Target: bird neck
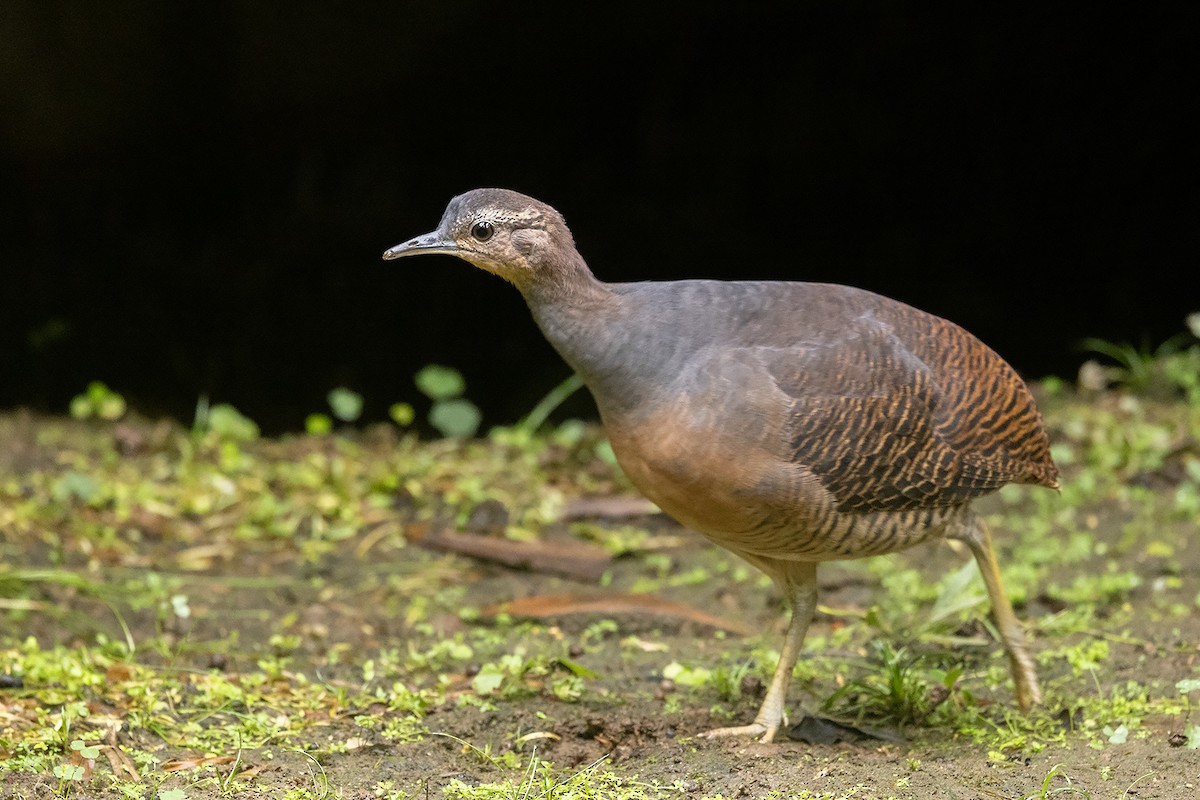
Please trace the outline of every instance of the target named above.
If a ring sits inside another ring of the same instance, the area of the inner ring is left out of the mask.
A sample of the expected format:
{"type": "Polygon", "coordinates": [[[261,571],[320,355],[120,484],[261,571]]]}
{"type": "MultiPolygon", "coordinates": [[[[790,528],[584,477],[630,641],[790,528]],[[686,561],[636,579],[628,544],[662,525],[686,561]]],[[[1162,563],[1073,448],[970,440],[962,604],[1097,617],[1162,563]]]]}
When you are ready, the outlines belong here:
{"type": "Polygon", "coordinates": [[[548,266],[539,265],[534,268],[534,276],[526,283],[516,283],[536,317],[540,308],[571,308],[590,309],[603,306],[613,299],[612,293],[604,283],[596,279],[584,260],[575,250],[571,249],[567,252],[557,254],[553,264],[548,266]]]}
{"type": "Polygon", "coordinates": [[[623,375],[635,337],[627,319],[628,311],[624,296],[611,285],[596,279],[581,257],[572,252],[572,258],[559,260],[553,271],[529,286],[519,287],[536,322],[547,339],[561,356],[584,380],[602,406],[606,397],[625,394],[623,375]]]}
{"type": "Polygon", "coordinates": [[[572,366],[583,373],[586,363],[596,358],[588,344],[597,337],[605,338],[604,331],[610,327],[613,314],[618,313],[620,299],[608,285],[596,279],[581,257],[576,253],[572,252],[525,286],[518,286],[528,305],[534,318],[546,337],[572,366]]]}

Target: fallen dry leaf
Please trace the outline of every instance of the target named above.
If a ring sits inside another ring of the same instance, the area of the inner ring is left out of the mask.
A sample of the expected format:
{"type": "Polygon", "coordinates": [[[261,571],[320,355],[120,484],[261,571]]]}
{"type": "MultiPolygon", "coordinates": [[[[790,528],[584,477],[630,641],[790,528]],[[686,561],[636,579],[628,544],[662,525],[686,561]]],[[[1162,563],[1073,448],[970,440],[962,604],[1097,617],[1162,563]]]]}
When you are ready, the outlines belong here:
{"type": "Polygon", "coordinates": [[[161,769],[165,772],[171,772],[216,765],[232,763],[238,759],[234,756],[197,756],[197,757],[178,759],[170,759],[162,764],[161,769]]]}
{"type": "Polygon", "coordinates": [[[120,779],[140,782],[140,777],[131,759],[115,745],[110,744],[99,747],[107,758],[114,775],[120,779]]]}
{"type": "Polygon", "coordinates": [[[582,518],[622,518],[651,515],[661,513],[660,509],[646,498],[630,495],[605,496],[577,498],[569,502],[562,511],[561,518],[567,520],[582,518]]]}
{"type": "Polygon", "coordinates": [[[555,542],[547,541],[522,542],[473,534],[462,534],[446,531],[423,531],[415,526],[407,532],[409,541],[430,549],[459,554],[516,568],[590,581],[597,581],[610,565],[613,558],[605,549],[595,545],[574,541],[555,542]]]}
{"type": "Polygon", "coordinates": [[[630,636],[621,640],[621,645],[646,652],[669,652],[669,646],[663,642],[654,642],[642,639],[636,636],[630,636]]]}

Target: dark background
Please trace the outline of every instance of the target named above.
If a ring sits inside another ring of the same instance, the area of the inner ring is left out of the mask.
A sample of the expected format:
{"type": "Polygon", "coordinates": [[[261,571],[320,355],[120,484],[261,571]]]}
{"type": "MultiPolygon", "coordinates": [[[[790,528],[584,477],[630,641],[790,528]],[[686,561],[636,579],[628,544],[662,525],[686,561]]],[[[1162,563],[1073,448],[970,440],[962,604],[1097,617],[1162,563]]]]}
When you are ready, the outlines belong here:
{"type": "Polygon", "coordinates": [[[113,0],[103,3],[5,0],[0,15],[0,403],[58,411],[91,379],[103,379],[144,412],[189,419],[198,394],[234,404],[269,430],[298,429],[332,386],[347,385],[366,395],[368,418],[382,418],[389,402],[419,398],[410,376],[430,361],[460,367],[489,424],[514,420],[567,374],[510,286],[443,256],[384,264],[381,250],[435,226],[449,197],[476,186],[503,185],[539,197],[562,210],[585,257],[603,280],[776,277],[841,282],[873,289],[958,321],[995,347],[1029,377],[1075,375],[1082,336],[1155,343],[1183,330],[1183,315],[1200,308],[1197,254],[1196,15],[1181,3],[1103,17],[1089,4],[1051,11],[1039,5],[959,6],[932,16],[920,3],[697,3],[297,2],[113,0]]]}

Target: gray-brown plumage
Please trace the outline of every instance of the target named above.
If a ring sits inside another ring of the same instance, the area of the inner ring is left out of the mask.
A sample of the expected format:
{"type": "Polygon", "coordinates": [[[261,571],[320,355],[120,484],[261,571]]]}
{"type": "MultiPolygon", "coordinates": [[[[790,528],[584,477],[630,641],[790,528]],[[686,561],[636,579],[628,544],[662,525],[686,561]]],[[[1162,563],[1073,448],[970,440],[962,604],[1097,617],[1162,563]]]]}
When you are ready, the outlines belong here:
{"type": "Polygon", "coordinates": [[[537,200],[507,190],[479,189],[452,199],[437,230],[390,249],[384,259],[427,253],[453,254],[516,285],[545,335],[592,391],[618,460],[636,486],[670,515],[770,574],[793,604],[792,616],[774,678],[753,724],[711,731],[706,735],[761,734],[769,742],[783,722],[787,686],[816,604],[816,563],[893,552],[934,537],[965,541],[979,564],[1010,661],[1018,701],[1023,708],[1040,699],[1032,656],[1004,591],[987,529],[968,504],[1010,482],[1058,487],[1046,433],[1027,387],[1006,362],[965,330],[949,322],[871,292],[838,285],[763,281],[687,281],[608,284],[596,280],[579,254],[560,214],[537,200]]]}

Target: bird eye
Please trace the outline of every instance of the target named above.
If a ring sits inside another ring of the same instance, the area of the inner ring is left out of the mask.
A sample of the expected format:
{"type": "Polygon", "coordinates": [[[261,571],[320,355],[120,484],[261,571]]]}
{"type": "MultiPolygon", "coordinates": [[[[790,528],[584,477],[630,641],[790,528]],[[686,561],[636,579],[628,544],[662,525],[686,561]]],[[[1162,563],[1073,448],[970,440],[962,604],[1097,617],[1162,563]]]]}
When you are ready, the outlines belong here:
{"type": "Polygon", "coordinates": [[[476,223],[472,226],[470,231],[472,236],[477,240],[483,242],[491,238],[494,234],[494,226],[489,222],[485,221],[481,221],[476,223]]]}

